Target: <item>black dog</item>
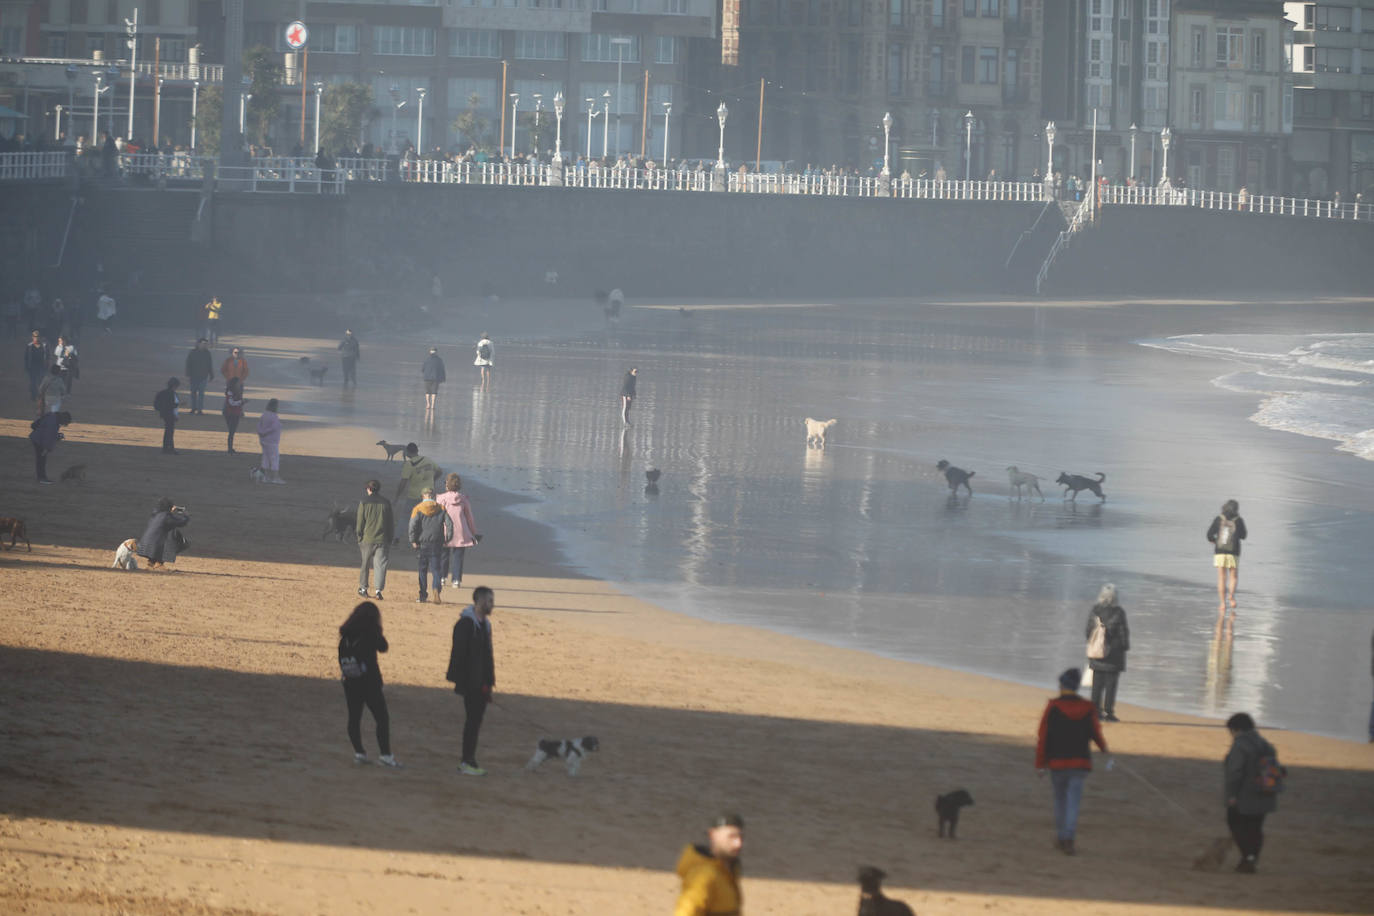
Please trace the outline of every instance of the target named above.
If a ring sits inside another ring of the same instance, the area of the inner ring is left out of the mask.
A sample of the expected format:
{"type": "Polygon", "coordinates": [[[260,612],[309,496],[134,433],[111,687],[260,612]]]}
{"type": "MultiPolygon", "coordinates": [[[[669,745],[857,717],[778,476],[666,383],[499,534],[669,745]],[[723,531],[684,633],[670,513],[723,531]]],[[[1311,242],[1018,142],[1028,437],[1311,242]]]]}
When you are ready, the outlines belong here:
{"type": "Polygon", "coordinates": [[[1105,497],[1102,490],[1101,485],[1105,480],[1105,474],[1097,472],[1097,480],[1095,481],[1085,476],[1063,472],[1057,478],[1056,483],[1065,486],[1065,495],[1075,501],[1077,492],[1086,489],[1091,491],[1105,502],[1105,497]]]}
{"type": "Polygon", "coordinates": [[[858,877],[861,893],[858,916],[915,916],[914,912],[906,903],[885,897],[881,889],[881,883],[887,874],[874,866],[863,866],[859,868],[858,877]]]}
{"type": "Polygon", "coordinates": [[[937,796],[934,806],[938,816],[938,831],[941,838],[946,837],[946,827],[948,824],[948,836],[951,840],[956,838],[956,833],[961,807],[974,805],[974,801],[970,793],[962,788],[946,794],[937,796]]]}
{"type": "Polygon", "coordinates": [[[322,536],[322,540],[334,534],[341,543],[346,532],[356,535],[356,507],[350,508],[340,508],[336,506],[328,516],[322,536]]]}
{"type": "Polygon", "coordinates": [[[972,490],[969,481],[977,472],[963,470],[950,464],[947,460],[941,459],[937,465],[937,469],[943,472],[952,492],[957,493],[957,489],[962,485],[971,497],[972,490]]]}

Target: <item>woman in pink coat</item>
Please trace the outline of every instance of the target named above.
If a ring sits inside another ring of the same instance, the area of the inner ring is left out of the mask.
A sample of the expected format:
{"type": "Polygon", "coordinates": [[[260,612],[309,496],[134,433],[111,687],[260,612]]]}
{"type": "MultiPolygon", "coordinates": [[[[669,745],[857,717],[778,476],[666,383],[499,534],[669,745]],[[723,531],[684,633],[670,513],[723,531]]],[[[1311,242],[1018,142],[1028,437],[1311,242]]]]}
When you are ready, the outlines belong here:
{"type": "Polygon", "coordinates": [[[465,550],[480,541],[482,536],[475,532],[475,525],[469,501],[460,491],[461,479],[457,473],[449,473],[446,479],[446,491],[437,498],[437,502],[446,511],[453,523],[453,538],[447,542],[441,570],[441,578],[446,578],[450,587],[461,586],[465,550]]]}
{"type": "Polygon", "coordinates": [[[279,448],[282,426],[278,413],[278,399],[271,399],[267,403],[258,423],[257,430],[261,447],[261,469],[266,476],[267,482],[278,484],[286,483],[279,475],[279,448]]]}

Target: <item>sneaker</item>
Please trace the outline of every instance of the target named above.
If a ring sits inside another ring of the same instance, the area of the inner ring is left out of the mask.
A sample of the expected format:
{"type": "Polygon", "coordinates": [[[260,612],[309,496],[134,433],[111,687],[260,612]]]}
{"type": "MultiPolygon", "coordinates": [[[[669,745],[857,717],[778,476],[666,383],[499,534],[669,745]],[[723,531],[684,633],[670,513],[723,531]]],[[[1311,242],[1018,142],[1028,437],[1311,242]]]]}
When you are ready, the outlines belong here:
{"type": "Polygon", "coordinates": [[[368,598],[369,596],[366,588],[360,588],[356,591],[359,597],[368,598]]]}
{"type": "Polygon", "coordinates": [[[354,763],[357,765],[365,765],[370,764],[371,761],[365,753],[355,752],[354,759],[354,763]]]}
{"type": "Polygon", "coordinates": [[[1103,721],[1108,722],[1120,722],[1121,720],[1113,713],[1107,713],[1102,717],[1103,721]]]}
{"type": "Polygon", "coordinates": [[[1066,839],[1061,842],[1061,849],[1064,853],[1064,854],[1072,856],[1076,854],[1075,844],[1073,839],[1066,839]]]}
{"type": "Polygon", "coordinates": [[[422,593],[416,600],[416,603],[428,603],[428,596],[422,593]]]}
{"type": "Polygon", "coordinates": [[[379,763],[385,767],[398,768],[403,768],[403,765],[395,759],[393,755],[388,754],[379,756],[379,763]]]}
{"type": "Polygon", "coordinates": [[[1234,870],[1239,873],[1250,874],[1256,873],[1256,861],[1254,857],[1243,857],[1234,870]]]}
{"type": "Polygon", "coordinates": [[[375,593],[374,600],[383,600],[383,593],[379,590],[375,593]]]}
{"type": "Polygon", "coordinates": [[[44,478],[37,481],[38,485],[53,485],[54,482],[49,479],[44,478]]]}
{"type": "Polygon", "coordinates": [[[479,766],[472,764],[461,762],[458,768],[459,773],[470,776],[483,776],[487,775],[487,771],[479,766]]]}

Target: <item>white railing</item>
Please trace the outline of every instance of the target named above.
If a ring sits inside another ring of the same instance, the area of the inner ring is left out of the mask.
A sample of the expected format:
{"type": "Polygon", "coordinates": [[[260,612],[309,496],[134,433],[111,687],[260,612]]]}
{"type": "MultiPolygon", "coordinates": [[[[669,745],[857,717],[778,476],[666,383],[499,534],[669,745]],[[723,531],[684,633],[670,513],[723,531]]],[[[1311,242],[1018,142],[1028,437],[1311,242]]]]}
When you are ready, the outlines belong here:
{"type": "Polygon", "coordinates": [[[1374,220],[1374,204],[1363,202],[1342,202],[1234,192],[1213,191],[1189,188],[1107,186],[1101,190],[1102,204],[1156,206],[1184,206],[1223,211],[1248,212],[1344,220],[1374,220]]]}
{"type": "MultiPolygon", "coordinates": [[[[208,83],[223,83],[223,64],[172,62],[170,63],[159,63],[156,68],[156,74],[166,79],[186,81],[197,80],[208,83]]],[[[136,66],[137,74],[150,76],[154,74],[154,63],[146,61],[139,61],[136,66]]]]}
{"type": "Polygon", "coordinates": [[[209,170],[212,174],[217,164],[216,158],[207,156],[194,156],[184,151],[176,151],[168,153],[147,153],[125,154],[120,157],[120,164],[125,176],[147,176],[154,181],[167,178],[193,180],[202,180],[209,170]]]}
{"type": "Polygon", "coordinates": [[[309,159],[281,159],[275,161],[257,160],[246,166],[217,166],[215,171],[216,185],[218,190],[277,193],[343,194],[346,186],[342,171],[338,169],[320,169],[309,159]]]}
{"type": "Polygon", "coordinates": [[[0,154],[0,180],[29,180],[63,178],[70,174],[71,154],[66,151],[50,151],[48,152],[10,153],[0,154]]]}

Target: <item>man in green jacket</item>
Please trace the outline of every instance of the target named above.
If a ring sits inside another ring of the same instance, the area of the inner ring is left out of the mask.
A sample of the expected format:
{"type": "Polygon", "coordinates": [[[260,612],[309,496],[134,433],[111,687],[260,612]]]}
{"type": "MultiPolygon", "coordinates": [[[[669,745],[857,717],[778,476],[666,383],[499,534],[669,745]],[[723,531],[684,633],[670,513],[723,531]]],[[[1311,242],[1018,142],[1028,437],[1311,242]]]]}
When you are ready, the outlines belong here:
{"type": "Polygon", "coordinates": [[[366,496],[359,502],[356,518],[356,530],[361,556],[358,596],[368,598],[368,581],[369,567],[375,567],[376,600],[382,600],[389,558],[389,551],[394,529],[392,504],[380,494],[381,482],[373,478],[366,483],[366,496]]]}

